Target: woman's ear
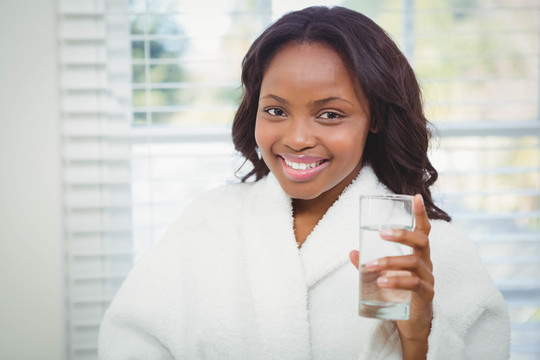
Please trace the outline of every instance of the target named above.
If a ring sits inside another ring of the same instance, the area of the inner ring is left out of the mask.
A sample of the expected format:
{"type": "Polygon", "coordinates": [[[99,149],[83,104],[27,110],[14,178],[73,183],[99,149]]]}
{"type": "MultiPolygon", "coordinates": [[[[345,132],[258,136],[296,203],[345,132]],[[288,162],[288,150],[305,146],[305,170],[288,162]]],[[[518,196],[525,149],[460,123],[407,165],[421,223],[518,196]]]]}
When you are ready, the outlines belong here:
{"type": "Polygon", "coordinates": [[[371,133],[376,133],[378,132],[378,128],[375,123],[376,122],[372,120],[374,119],[370,119],[370,127],[369,129],[371,133]]]}

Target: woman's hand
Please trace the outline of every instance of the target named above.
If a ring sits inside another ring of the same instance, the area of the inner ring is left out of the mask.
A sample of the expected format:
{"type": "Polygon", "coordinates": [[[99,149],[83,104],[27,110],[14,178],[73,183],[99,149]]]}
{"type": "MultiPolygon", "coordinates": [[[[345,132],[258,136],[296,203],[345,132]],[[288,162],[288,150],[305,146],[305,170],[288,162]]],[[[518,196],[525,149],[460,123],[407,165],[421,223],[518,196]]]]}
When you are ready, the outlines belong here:
{"type": "MultiPolygon", "coordinates": [[[[416,195],[414,199],[414,212],[416,223],[414,231],[397,230],[387,231],[381,231],[380,235],[383,239],[407,245],[413,248],[413,253],[409,255],[380,258],[376,261],[367,265],[372,271],[399,270],[405,270],[411,273],[411,277],[380,277],[376,281],[380,287],[411,290],[410,320],[395,321],[400,336],[403,353],[403,359],[422,359],[426,357],[428,336],[430,332],[433,313],[432,303],[434,295],[434,278],[432,272],[433,268],[430,257],[429,236],[431,226],[427,216],[421,195],[416,195]]],[[[359,256],[358,251],[351,251],[350,256],[351,261],[358,269],[359,256]]]]}

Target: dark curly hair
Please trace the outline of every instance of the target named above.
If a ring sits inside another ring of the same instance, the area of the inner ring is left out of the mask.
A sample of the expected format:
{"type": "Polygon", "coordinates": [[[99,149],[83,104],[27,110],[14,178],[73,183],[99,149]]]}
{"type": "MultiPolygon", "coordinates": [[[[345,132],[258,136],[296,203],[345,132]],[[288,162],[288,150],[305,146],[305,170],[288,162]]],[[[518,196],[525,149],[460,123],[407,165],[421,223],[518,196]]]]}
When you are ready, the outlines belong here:
{"type": "Polygon", "coordinates": [[[255,123],[262,80],[265,72],[274,55],[283,45],[293,42],[300,43],[323,43],[329,45],[338,52],[357,79],[369,103],[371,127],[378,131],[369,133],[363,155],[363,164],[370,164],[379,180],[395,193],[414,195],[419,192],[423,197],[429,218],[450,221],[450,216],[434,204],[429,187],[438,179],[438,173],[429,161],[427,154],[431,133],[429,123],[424,115],[420,89],[415,75],[406,58],[385,31],[369,18],[355,11],[341,7],[315,6],[286,14],[266,29],[253,43],[242,62],[242,74],[243,96],[232,126],[232,135],[236,150],[253,164],[253,168],[241,181],[245,181],[253,175],[257,181],[269,173],[269,169],[256,153],[255,123]]]}

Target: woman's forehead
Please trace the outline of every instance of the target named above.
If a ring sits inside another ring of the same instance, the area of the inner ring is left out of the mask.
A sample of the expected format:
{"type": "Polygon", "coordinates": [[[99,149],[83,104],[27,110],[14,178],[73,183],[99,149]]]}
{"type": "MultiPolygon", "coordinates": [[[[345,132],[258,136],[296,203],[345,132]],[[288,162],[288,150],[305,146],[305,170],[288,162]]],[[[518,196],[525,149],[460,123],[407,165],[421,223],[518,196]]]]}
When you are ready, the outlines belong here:
{"type": "Polygon", "coordinates": [[[321,43],[292,43],[284,46],[277,52],[265,71],[261,86],[261,96],[265,96],[267,91],[285,93],[294,91],[310,93],[317,92],[323,97],[334,96],[349,96],[353,95],[357,97],[363,95],[357,79],[347,67],[340,54],[327,44],[321,43]]]}

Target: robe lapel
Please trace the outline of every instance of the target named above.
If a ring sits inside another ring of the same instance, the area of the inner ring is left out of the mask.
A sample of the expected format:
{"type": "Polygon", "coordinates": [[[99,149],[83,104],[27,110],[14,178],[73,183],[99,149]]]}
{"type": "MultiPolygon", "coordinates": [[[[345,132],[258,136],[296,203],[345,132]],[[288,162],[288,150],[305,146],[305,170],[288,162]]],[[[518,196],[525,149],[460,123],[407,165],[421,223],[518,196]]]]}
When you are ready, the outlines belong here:
{"type": "MultiPolygon", "coordinates": [[[[252,292],[257,319],[259,335],[262,345],[262,359],[311,359],[310,330],[308,308],[308,290],[315,284],[342,266],[347,266],[349,251],[359,247],[359,195],[364,194],[381,194],[389,192],[377,179],[370,167],[365,166],[355,181],[348,187],[315,228],[299,251],[294,237],[291,199],[284,193],[275,177],[271,174],[253,185],[250,191],[250,197],[242,213],[242,228],[246,266],[252,292]]],[[[363,330],[369,339],[371,333],[386,329],[384,322],[375,322],[363,330]]]]}
{"type": "Polygon", "coordinates": [[[243,211],[243,234],[246,265],[251,285],[260,339],[262,343],[263,359],[311,359],[311,352],[307,304],[307,288],[297,246],[294,235],[291,200],[282,190],[276,179],[271,174],[254,184],[250,191],[250,197],[243,211]]]}
{"type": "Polygon", "coordinates": [[[370,167],[364,166],[360,173],[350,186],[346,188],[340,197],[327,212],[309,236],[301,249],[302,262],[308,287],[312,286],[338,268],[348,263],[350,250],[359,249],[359,195],[364,194],[381,194],[390,192],[383,186],[377,182],[376,177],[370,167]]]}
{"type": "MultiPolygon", "coordinates": [[[[304,243],[300,251],[306,282],[309,289],[343,266],[352,266],[349,262],[349,252],[354,249],[358,249],[360,232],[359,225],[359,195],[387,194],[391,192],[378,181],[372,169],[365,165],[358,176],[326,213],[304,243]]],[[[392,352],[399,354],[401,350],[393,344],[399,344],[397,332],[394,322],[360,318],[361,324],[358,330],[358,335],[362,340],[363,344],[359,360],[390,358],[392,352]]],[[[357,288],[359,283],[350,284],[357,288]]],[[[355,313],[350,316],[359,316],[355,313]]]]}

